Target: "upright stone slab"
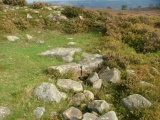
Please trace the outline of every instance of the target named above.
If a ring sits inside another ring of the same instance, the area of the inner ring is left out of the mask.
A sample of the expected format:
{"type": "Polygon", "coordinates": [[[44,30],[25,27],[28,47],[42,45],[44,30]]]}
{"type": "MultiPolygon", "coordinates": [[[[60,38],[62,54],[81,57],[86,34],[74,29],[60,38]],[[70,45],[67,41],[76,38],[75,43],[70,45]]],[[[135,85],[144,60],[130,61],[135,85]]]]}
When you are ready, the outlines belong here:
{"type": "Polygon", "coordinates": [[[110,111],[105,114],[97,118],[96,120],[118,120],[116,113],[114,111],[110,111]]]}
{"type": "Polygon", "coordinates": [[[33,92],[36,97],[38,97],[38,99],[41,99],[45,101],[50,102],[55,101],[56,102],[60,102],[60,101],[62,98],[62,96],[60,92],[56,87],[56,86],[50,83],[44,82],[40,84],[35,87],[33,92]]]}
{"type": "Polygon", "coordinates": [[[117,68],[113,68],[109,70],[108,69],[108,68],[104,69],[99,72],[99,78],[102,79],[103,82],[109,82],[116,83],[120,82],[121,78],[121,74],[119,70],[117,68]]]}
{"type": "Polygon", "coordinates": [[[150,107],[152,105],[151,102],[144,97],[138,94],[134,94],[132,95],[127,96],[129,97],[124,98],[121,100],[121,104],[126,108],[130,110],[135,109],[143,108],[150,107]]]}
{"type": "Polygon", "coordinates": [[[57,84],[57,86],[61,89],[65,91],[72,90],[75,92],[79,92],[83,91],[83,88],[81,83],[80,82],[69,79],[58,79],[57,84]]]}

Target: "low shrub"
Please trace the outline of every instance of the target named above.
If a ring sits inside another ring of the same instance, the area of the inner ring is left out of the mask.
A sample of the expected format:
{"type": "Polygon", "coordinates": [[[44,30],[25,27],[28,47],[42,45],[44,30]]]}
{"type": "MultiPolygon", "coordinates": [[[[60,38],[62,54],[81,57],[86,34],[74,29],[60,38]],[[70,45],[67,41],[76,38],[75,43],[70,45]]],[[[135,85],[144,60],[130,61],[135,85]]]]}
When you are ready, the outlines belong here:
{"type": "Polygon", "coordinates": [[[46,6],[46,3],[42,2],[36,2],[34,1],[32,5],[33,8],[36,9],[40,9],[46,6]]]}
{"type": "Polygon", "coordinates": [[[10,20],[9,20],[7,21],[6,21],[1,24],[0,25],[0,30],[6,33],[12,33],[16,32],[17,28],[15,24],[10,20]]]}
{"type": "Polygon", "coordinates": [[[5,4],[12,5],[17,5],[24,6],[28,3],[27,2],[26,0],[3,0],[4,5],[5,4]]]}
{"type": "Polygon", "coordinates": [[[30,26],[29,22],[26,20],[22,18],[16,18],[18,19],[13,19],[13,23],[17,26],[17,28],[21,30],[25,30],[29,28],[30,26]]]}

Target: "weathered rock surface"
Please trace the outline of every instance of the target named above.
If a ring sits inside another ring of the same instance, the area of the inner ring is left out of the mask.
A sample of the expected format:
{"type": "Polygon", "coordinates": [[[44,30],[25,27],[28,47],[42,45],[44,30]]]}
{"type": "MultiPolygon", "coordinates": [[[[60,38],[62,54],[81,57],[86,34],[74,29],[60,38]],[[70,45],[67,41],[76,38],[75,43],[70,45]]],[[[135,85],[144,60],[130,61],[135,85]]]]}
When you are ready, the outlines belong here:
{"type": "Polygon", "coordinates": [[[126,70],[127,73],[133,75],[135,74],[135,70],[126,70]]]}
{"type": "Polygon", "coordinates": [[[82,119],[82,112],[78,109],[74,107],[71,107],[69,108],[63,112],[63,115],[66,120],[78,120],[82,119]]]}
{"type": "Polygon", "coordinates": [[[71,101],[70,104],[78,106],[82,104],[82,102],[84,102],[86,98],[84,94],[82,93],[78,93],[73,96],[71,101]]]}
{"type": "Polygon", "coordinates": [[[30,35],[28,34],[27,34],[26,35],[27,39],[30,40],[34,38],[30,35]]]}
{"type": "Polygon", "coordinates": [[[103,58],[102,55],[96,54],[92,54],[94,55],[88,55],[83,59],[79,61],[78,60],[78,64],[82,67],[82,76],[84,76],[89,72],[91,72],[95,70],[101,66],[103,62],[103,58]]]}
{"type": "Polygon", "coordinates": [[[84,90],[84,94],[87,100],[94,100],[94,95],[91,91],[87,90],[84,90]]]}
{"type": "Polygon", "coordinates": [[[110,111],[105,114],[97,118],[96,120],[118,120],[116,113],[114,111],[110,111]]]}
{"type": "Polygon", "coordinates": [[[6,107],[0,107],[0,120],[4,118],[6,116],[10,114],[10,109],[6,107]]]}
{"type": "Polygon", "coordinates": [[[106,101],[102,100],[94,100],[94,101],[88,104],[88,109],[92,111],[94,111],[100,113],[105,110],[108,110],[109,109],[109,105],[106,101]]]}
{"type": "Polygon", "coordinates": [[[68,46],[72,46],[76,44],[75,42],[68,42],[67,44],[68,46]]]}
{"type": "Polygon", "coordinates": [[[54,71],[57,70],[58,70],[58,72],[62,75],[66,73],[71,72],[73,74],[73,78],[76,79],[80,76],[81,76],[81,69],[79,65],[75,63],[67,63],[69,64],[55,66],[51,66],[47,68],[47,72],[50,74],[54,74],[54,71]]]}
{"type": "Polygon", "coordinates": [[[81,83],[70,79],[58,79],[57,84],[58,87],[65,91],[72,90],[75,92],[79,92],[83,91],[83,88],[81,83]]]}
{"type": "Polygon", "coordinates": [[[34,114],[36,118],[41,118],[44,112],[45,112],[45,108],[43,107],[37,107],[34,111],[33,109],[33,114],[34,114]]]}
{"type": "Polygon", "coordinates": [[[79,48],[54,48],[56,49],[49,50],[45,52],[38,54],[44,56],[49,56],[58,57],[56,56],[61,57],[62,57],[63,60],[67,62],[71,62],[73,59],[73,54],[74,56],[75,52],[79,52],[82,50],[79,48]]]}
{"type": "Polygon", "coordinates": [[[61,93],[60,92],[56,87],[56,86],[50,83],[45,82],[41,83],[40,85],[38,85],[34,88],[34,92],[33,92],[36,97],[37,95],[38,99],[42,99],[42,100],[50,102],[53,101],[60,102],[60,101],[62,97],[61,93]]]}
{"type": "Polygon", "coordinates": [[[109,82],[116,83],[120,82],[121,76],[121,74],[119,70],[115,68],[113,68],[109,70],[108,69],[108,68],[104,69],[99,72],[99,78],[102,79],[103,82],[109,82]]]}
{"type": "Polygon", "coordinates": [[[29,19],[34,18],[29,14],[27,14],[27,18],[29,19]]]}
{"type": "Polygon", "coordinates": [[[153,87],[153,84],[143,81],[140,81],[140,85],[144,87],[153,87]]]}
{"type": "Polygon", "coordinates": [[[20,39],[19,37],[15,36],[7,36],[7,40],[13,42],[20,39]]]}
{"type": "Polygon", "coordinates": [[[88,83],[92,85],[94,87],[92,88],[99,89],[100,89],[102,84],[102,80],[100,79],[99,78],[98,74],[95,72],[89,76],[86,81],[88,83]]]}
{"type": "Polygon", "coordinates": [[[121,104],[125,107],[130,110],[135,109],[143,108],[150,107],[152,105],[151,102],[144,97],[138,94],[134,94],[132,95],[127,96],[129,97],[124,98],[121,100],[121,104]]]}
{"type": "Polygon", "coordinates": [[[97,116],[91,113],[86,113],[84,114],[83,115],[83,119],[81,120],[96,120],[97,116]]]}

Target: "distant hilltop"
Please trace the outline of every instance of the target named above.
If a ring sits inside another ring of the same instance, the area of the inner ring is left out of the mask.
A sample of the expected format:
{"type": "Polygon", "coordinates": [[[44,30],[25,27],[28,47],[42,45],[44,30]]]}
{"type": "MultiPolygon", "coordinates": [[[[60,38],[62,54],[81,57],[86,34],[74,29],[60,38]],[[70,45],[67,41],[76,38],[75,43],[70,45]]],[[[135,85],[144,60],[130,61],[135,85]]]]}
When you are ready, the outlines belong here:
{"type": "Polygon", "coordinates": [[[48,3],[53,3],[61,5],[68,5],[81,6],[89,8],[106,8],[108,7],[116,9],[121,9],[122,5],[127,5],[127,7],[128,9],[133,8],[141,7],[142,8],[147,7],[151,5],[156,6],[156,5],[160,5],[160,0],[54,0],[50,1],[48,0],[48,3]]]}

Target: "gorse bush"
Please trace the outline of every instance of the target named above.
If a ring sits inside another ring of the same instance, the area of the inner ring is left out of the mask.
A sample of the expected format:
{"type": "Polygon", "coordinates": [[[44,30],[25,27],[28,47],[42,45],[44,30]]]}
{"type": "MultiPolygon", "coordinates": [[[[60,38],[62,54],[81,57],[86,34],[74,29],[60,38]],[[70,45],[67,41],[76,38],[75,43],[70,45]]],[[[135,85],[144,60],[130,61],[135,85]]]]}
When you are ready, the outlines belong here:
{"type": "Polygon", "coordinates": [[[17,28],[15,24],[10,20],[6,21],[1,24],[0,25],[0,30],[1,30],[7,33],[12,33],[16,32],[17,28]]]}
{"type": "Polygon", "coordinates": [[[5,4],[12,5],[16,5],[25,6],[27,4],[26,0],[3,0],[4,5],[5,4]]]}
{"type": "Polygon", "coordinates": [[[17,28],[21,30],[25,30],[29,28],[30,26],[29,22],[23,18],[15,18],[17,19],[13,19],[13,23],[17,26],[17,28]]]}
{"type": "Polygon", "coordinates": [[[34,1],[32,5],[32,6],[34,9],[38,9],[42,8],[46,6],[46,3],[42,2],[36,2],[34,1]]]}

